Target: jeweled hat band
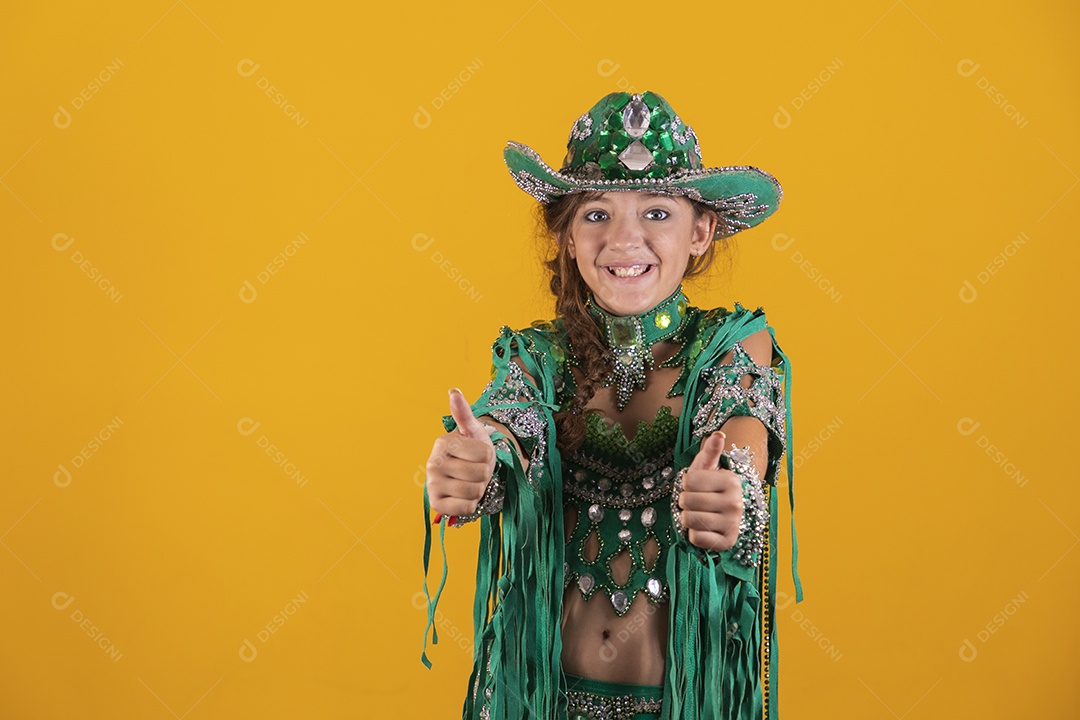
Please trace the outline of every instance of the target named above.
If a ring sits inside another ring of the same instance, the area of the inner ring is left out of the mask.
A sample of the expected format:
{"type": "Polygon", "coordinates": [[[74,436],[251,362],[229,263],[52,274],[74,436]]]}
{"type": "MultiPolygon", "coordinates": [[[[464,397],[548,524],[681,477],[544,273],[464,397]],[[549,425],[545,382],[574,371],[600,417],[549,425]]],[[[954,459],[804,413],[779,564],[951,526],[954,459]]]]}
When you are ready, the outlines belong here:
{"type": "Polygon", "coordinates": [[[641,178],[663,178],[680,171],[698,169],[701,165],[701,152],[694,130],[684,123],[665,100],[654,93],[648,91],[642,94],[611,93],[575,121],[567,145],[567,152],[560,172],[584,180],[617,180],[641,178]]]}

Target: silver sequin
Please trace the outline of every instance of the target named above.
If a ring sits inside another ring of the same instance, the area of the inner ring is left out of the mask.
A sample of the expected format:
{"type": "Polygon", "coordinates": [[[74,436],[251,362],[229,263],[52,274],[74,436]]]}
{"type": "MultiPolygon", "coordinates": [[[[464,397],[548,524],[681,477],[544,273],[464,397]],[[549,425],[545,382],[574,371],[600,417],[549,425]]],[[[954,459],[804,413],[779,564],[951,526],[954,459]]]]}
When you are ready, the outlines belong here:
{"type": "Polygon", "coordinates": [[[748,463],[752,461],[750,455],[746,449],[735,447],[733,447],[728,453],[732,460],[737,463],[748,463]]]}
{"type": "Polygon", "coordinates": [[[591,134],[593,122],[591,117],[588,113],[584,113],[576,122],[572,130],[572,135],[573,139],[581,141],[587,139],[591,134]]]}

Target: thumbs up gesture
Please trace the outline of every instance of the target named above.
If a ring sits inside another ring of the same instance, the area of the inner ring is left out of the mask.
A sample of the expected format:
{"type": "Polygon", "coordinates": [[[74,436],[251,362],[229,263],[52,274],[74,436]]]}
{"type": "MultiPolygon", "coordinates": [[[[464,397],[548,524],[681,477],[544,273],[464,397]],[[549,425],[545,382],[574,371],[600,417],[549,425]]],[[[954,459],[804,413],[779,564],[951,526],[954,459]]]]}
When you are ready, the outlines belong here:
{"type": "Polygon", "coordinates": [[[709,551],[722,552],[734,546],[738,538],[740,522],[744,514],[744,504],[741,478],[734,472],[719,467],[719,461],[724,449],[725,435],[721,432],[715,432],[704,439],[695,458],[684,474],[681,492],[678,499],[682,525],[688,530],[688,539],[691,544],[709,551]]]}
{"type": "Polygon", "coordinates": [[[431,507],[440,515],[459,516],[475,512],[495,469],[496,455],[490,435],[497,428],[480,422],[474,415],[468,402],[456,387],[449,392],[450,411],[457,425],[456,429],[436,439],[426,465],[426,485],[431,507]]]}

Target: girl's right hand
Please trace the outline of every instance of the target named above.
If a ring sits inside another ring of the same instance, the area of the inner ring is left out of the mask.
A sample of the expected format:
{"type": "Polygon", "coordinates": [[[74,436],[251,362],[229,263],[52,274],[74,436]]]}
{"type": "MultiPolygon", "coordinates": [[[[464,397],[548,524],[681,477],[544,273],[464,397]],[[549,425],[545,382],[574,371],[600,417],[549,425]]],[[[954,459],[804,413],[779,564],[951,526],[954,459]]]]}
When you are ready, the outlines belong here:
{"type": "Polygon", "coordinates": [[[456,429],[436,439],[426,465],[426,486],[431,508],[441,515],[462,516],[475,512],[495,469],[497,455],[489,435],[498,428],[479,422],[468,403],[458,388],[452,388],[449,393],[450,411],[457,425],[456,429]]]}

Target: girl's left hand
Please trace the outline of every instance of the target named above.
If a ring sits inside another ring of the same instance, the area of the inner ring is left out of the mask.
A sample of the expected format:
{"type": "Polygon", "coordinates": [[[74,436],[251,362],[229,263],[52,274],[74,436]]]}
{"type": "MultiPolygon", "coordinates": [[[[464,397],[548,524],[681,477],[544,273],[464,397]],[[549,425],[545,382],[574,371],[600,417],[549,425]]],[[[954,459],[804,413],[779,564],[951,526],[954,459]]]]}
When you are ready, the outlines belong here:
{"type": "Polygon", "coordinates": [[[687,528],[689,543],[708,551],[723,552],[734,546],[739,536],[739,526],[744,514],[742,480],[736,473],[719,467],[719,461],[724,449],[725,435],[721,432],[714,432],[702,442],[699,451],[684,475],[678,502],[683,526],[687,528]]]}

